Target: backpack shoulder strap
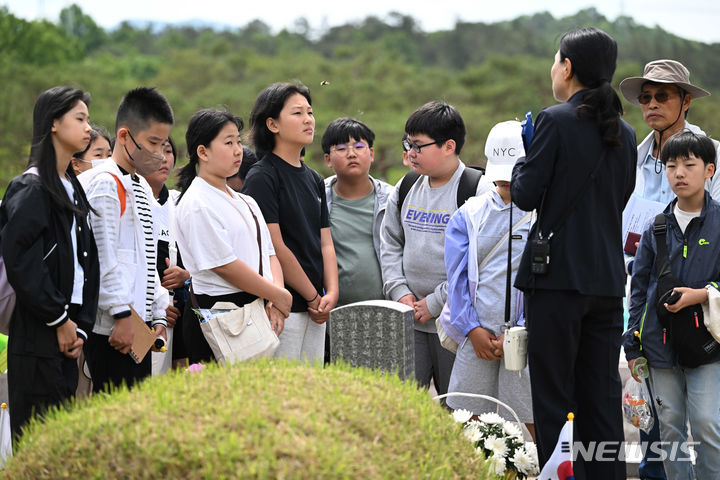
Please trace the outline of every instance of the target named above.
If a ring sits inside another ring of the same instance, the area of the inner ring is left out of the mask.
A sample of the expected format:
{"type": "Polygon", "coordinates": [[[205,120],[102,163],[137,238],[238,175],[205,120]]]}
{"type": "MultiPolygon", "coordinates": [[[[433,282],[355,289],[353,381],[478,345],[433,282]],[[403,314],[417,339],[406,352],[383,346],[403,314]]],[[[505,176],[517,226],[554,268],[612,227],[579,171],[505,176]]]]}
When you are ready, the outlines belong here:
{"type": "Polygon", "coordinates": [[[420,176],[420,175],[412,171],[410,171],[402,178],[398,187],[399,191],[397,207],[398,207],[398,212],[400,212],[411,187],[414,185],[420,176]]]}
{"type": "Polygon", "coordinates": [[[457,207],[459,208],[470,198],[476,194],[478,184],[483,174],[481,171],[467,166],[463,171],[460,178],[457,191],[457,207]]]}
{"type": "Polygon", "coordinates": [[[653,225],[653,231],[656,241],[656,258],[655,262],[657,275],[659,279],[665,270],[669,268],[669,256],[667,248],[666,236],[667,232],[667,226],[665,217],[663,213],[659,213],[655,218],[653,225]]]}
{"type": "Polygon", "coordinates": [[[126,208],[126,190],[121,180],[113,173],[108,172],[115,180],[117,185],[118,197],[120,204],[121,212],[121,216],[123,215],[126,208]]]}

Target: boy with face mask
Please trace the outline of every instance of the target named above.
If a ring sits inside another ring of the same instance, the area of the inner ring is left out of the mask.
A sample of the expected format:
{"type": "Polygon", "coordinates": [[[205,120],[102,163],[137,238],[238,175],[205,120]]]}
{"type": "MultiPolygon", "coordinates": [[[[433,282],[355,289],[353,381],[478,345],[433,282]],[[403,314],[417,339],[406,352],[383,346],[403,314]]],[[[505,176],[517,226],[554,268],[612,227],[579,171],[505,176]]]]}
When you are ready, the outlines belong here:
{"type": "Polygon", "coordinates": [[[156,271],[156,244],[153,234],[151,203],[152,192],[147,182],[142,176],[151,174],[159,169],[164,157],[163,146],[167,143],[173,120],[173,112],[165,97],[152,88],[141,87],[127,93],[119,106],[116,122],[116,140],[112,157],[79,177],[92,208],[90,221],[97,242],[100,265],[100,292],[96,322],[87,342],[85,352],[96,392],[123,382],[131,386],[151,373],[150,354],[138,365],[128,354],[132,346],[134,335],[131,319],[131,308],[162,337],[166,339],[166,308],[169,304],[168,292],[161,287],[156,271]]]}

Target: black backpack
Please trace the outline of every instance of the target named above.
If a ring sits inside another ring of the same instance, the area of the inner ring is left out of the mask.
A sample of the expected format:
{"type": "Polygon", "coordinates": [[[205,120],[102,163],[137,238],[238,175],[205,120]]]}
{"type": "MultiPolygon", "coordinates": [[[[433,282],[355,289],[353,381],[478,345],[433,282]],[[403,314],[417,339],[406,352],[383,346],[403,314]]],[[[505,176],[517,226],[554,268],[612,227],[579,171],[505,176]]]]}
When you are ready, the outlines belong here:
{"type": "Polygon", "coordinates": [[[658,301],[656,307],[657,315],[663,330],[663,344],[669,339],[674,350],[678,355],[678,363],[684,367],[694,368],[714,361],[720,358],[720,344],[714,339],[705,326],[702,306],[698,304],[686,307],[675,313],[668,311],[664,305],[675,287],[685,286],[672,274],[666,241],[667,226],[665,216],[661,213],[656,216],[654,223],[654,233],[657,245],[656,265],[658,301]]]}
{"type": "MultiPolygon", "coordinates": [[[[457,208],[460,208],[470,197],[475,196],[480,179],[485,171],[482,167],[468,166],[463,170],[458,184],[457,195],[457,208]]],[[[402,178],[398,187],[398,203],[397,201],[398,212],[400,212],[405,199],[408,195],[409,191],[421,175],[411,171],[402,178]]]]}

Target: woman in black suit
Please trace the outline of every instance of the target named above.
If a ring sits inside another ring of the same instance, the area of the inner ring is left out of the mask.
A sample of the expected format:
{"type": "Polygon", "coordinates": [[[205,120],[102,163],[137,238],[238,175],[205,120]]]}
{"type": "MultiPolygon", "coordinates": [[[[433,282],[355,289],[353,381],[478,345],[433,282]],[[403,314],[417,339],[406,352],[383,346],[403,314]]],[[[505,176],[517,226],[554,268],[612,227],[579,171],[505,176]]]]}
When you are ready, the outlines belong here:
{"type": "MultiPolygon", "coordinates": [[[[621,385],[618,370],[619,352],[623,325],[622,302],[625,279],[621,237],[622,211],[634,187],[636,150],[635,133],[621,118],[622,104],[610,83],[616,67],[617,49],[616,41],[599,29],[587,28],[564,33],[551,70],[553,94],[562,104],[545,109],[537,117],[535,133],[526,158],[519,160],[514,168],[511,185],[512,198],[522,210],[538,209],[538,220],[533,228],[517,274],[516,285],[526,293],[527,328],[529,332],[528,355],[540,463],[544,464],[551,455],[568,413],[575,412],[575,440],[585,443],[605,441],[618,442],[609,448],[622,449],[621,385]],[[549,243],[548,252],[532,255],[539,239],[549,243]],[[541,260],[550,256],[548,264],[541,260]]],[[[575,462],[576,478],[625,479],[625,464],[616,450],[613,462],[575,462]]]]}
{"type": "Polygon", "coordinates": [[[95,242],[87,220],[89,208],[84,192],[76,178],[71,163],[73,153],[84,149],[90,139],[88,108],[89,96],[79,90],[67,87],[55,87],[42,93],[36,102],[33,115],[33,139],[27,171],[10,182],[0,208],[2,252],[9,283],[16,292],[16,303],[9,326],[8,375],[11,429],[16,438],[31,417],[74,396],[78,380],[77,361],[88,333],[92,330],[98,301],[99,267],[95,242]]]}

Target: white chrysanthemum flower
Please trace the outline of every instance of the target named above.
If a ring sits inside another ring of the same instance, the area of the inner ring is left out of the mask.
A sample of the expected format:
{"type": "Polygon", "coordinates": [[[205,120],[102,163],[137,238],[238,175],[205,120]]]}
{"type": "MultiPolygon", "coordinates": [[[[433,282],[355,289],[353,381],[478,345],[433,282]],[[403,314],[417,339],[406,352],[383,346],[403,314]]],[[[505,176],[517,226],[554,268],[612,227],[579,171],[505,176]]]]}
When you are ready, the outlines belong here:
{"type": "Polygon", "coordinates": [[[526,448],[521,447],[515,452],[513,456],[510,460],[517,470],[521,473],[525,475],[537,475],[537,465],[525,449],[526,448]]]}
{"type": "Polygon", "coordinates": [[[485,440],[484,445],[485,449],[492,451],[494,456],[498,456],[504,458],[508,452],[508,448],[504,438],[500,437],[490,436],[485,440]]]}
{"type": "Polygon", "coordinates": [[[498,414],[493,412],[488,412],[490,413],[485,413],[483,414],[479,417],[480,421],[481,421],[488,424],[499,424],[504,422],[503,418],[499,415],[498,414]]]}
{"type": "Polygon", "coordinates": [[[513,423],[509,422],[505,422],[504,427],[503,425],[503,430],[507,436],[513,437],[522,438],[522,431],[513,423]]]}
{"type": "Polygon", "coordinates": [[[538,462],[537,445],[533,442],[526,442],[524,446],[524,448],[527,453],[537,466],[538,462]]]}
{"type": "Polygon", "coordinates": [[[454,410],[452,414],[455,421],[459,423],[465,423],[469,421],[472,416],[472,412],[469,411],[464,409],[456,409],[458,410],[454,410]]]}
{"type": "Polygon", "coordinates": [[[488,460],[490,465],[490,469],[494,474],[499,475],[504,475],[506,468],[506,461],[504,457],[496,455],[492,455],[488,460]]]}
{"type": "Polygon", "coordinates": [[[477,440],[473,440],[476,436],[480,434],[479,429],[479,424],[476,422],[471,422],[468,424],[466,424],[463,430],[464,435],[469,439],[473,441],[477,440]]]}

